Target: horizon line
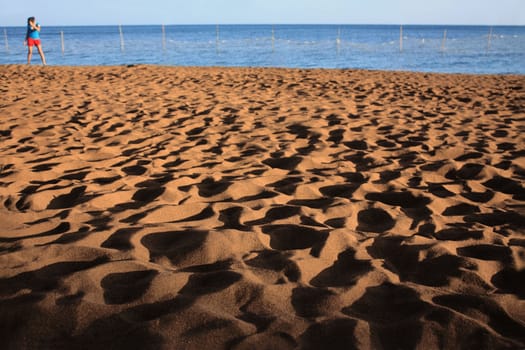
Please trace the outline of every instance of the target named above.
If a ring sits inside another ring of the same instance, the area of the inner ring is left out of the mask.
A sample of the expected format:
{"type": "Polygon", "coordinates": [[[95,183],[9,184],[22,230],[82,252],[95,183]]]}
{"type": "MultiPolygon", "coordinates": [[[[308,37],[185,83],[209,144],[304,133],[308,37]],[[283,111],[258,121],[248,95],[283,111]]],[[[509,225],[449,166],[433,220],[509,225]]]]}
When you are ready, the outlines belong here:
{"type": "MultiPolygon", "coordinates": [[[[524,27],[525,24],[483,24],[485,23],[473,24],[447,23],[435,23],[431,24],[425,23],[264,23],[259,23],[145,23],[141,24],[135,23],[117,23],[95,24],[48,24],[47,27],[54,27],[65,26],[72,27],[95,26],[163,26],[161,25],[170,26],[215,26],[219,25],[230,26],[247,26],[251,25],[270,26],[278,25],[289,26],[309,26],[307,25],[316,26],[394,26],[464,26],[505,27],[524,27]]],[[[25,25],[1,25],[0,27],[25,27],[25,25]]]]}

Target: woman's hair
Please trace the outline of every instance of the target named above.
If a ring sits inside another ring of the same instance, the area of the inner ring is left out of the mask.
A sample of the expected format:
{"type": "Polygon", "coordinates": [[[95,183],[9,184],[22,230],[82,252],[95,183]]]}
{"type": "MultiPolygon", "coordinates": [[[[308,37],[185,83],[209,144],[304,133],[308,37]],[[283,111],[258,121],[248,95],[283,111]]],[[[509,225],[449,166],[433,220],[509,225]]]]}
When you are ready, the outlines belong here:
{"type": "Polygon", "coordinates": [[[33,21],[35,21],[35,17],[29,17],[27,20],[27,22],[28,24],[33,21]]]}

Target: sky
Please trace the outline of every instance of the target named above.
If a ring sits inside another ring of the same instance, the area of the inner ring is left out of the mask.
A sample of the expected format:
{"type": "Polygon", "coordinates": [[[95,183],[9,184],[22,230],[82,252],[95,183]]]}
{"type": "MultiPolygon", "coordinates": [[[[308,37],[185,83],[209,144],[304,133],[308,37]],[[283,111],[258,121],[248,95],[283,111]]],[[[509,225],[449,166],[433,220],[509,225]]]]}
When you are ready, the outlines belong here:
{"type": "Polygon", "coordinates": [[[0,0],[0,26],[25,26],[27,17],[35,16],[42,25],[93,25],[116,24],[128,25],[135,24],[321,24],[430,24],[501,25],[525,25],[525,0],[288,0],[128,0],[124,1],[96,0],[77,1],[71,0],[48,0],[32,1],[0,0]]]}

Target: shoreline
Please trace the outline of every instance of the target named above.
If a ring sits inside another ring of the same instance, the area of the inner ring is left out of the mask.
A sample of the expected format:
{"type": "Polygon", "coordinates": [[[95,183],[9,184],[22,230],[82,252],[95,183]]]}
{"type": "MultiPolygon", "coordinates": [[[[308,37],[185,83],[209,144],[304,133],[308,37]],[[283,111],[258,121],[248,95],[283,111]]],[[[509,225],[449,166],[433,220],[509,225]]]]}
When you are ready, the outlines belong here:
{"type": "MultiPolygon", "coordinates": [[[[102,68],[125,68],[148,67],[175,69],[240,69],[282,70],[331,71],[340,71],[345,72],[349,71],[364,72],[391,73],[395,73],[414,74],[418,75],[425,74],[435,75],[486,76],[490,76],[521,77],[525,77],[525,74],[513,73],[474,73],[452,72],[419,71],[401,70],[363,69],[365,68],[332,68],[310,67],[305,68],[301,67],[267,66],[202,66],[180,65],[150,64],[152,63],[125,63],[117,65],[60,65],[48,64],[45,66],[33,63],[29,67],[34,67],[75,68],[91,69],[102,68]]],[[[29,65],[22,63],[14,63],[10,64],[0,64],[0,67],[26,67],[29,65]]]]}

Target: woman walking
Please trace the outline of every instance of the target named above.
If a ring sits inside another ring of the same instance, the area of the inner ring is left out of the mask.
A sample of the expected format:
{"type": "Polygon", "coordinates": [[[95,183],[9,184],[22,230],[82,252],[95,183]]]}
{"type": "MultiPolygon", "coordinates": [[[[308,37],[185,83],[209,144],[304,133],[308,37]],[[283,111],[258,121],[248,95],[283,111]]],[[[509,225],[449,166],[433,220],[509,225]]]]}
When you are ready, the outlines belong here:
{"type": "Polygon", "coordinates": [[[28,22],[27,27],[27,32],[25,42],[28,47],[27,63],[30,65],[33,51],[33,46],[36,46],[42,61],[43,65],[46,65],[45,57],[42,48],[40,38],[40,30],[41,28],[39,24],[35,22],[35,17],[29,17],[27,21],[28,22]]]}

